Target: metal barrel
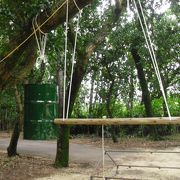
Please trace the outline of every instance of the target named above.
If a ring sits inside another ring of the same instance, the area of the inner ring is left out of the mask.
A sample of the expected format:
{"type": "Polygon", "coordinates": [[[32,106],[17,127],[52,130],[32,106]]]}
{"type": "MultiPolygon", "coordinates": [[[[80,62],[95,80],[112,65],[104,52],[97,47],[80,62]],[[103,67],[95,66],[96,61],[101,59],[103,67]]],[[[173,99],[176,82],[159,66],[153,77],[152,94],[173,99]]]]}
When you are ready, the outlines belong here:
{"type": "Polygon", "coordinates": [[[46,140],[55,138],[57,130],[55,125],[53,123],[54,118],[57,117],[58,113],[58,90],[56,85],[54,84],[26,84],[24,88],[24,139],[35,140],[46,140]]]}

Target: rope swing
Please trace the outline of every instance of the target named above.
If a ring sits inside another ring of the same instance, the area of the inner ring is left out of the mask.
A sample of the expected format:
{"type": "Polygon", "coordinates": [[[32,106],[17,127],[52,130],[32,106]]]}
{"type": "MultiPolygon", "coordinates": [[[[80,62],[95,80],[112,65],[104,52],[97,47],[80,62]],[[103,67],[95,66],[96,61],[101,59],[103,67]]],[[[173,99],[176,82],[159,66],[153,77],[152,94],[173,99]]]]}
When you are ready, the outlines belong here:
{"type": "MultiPolygon", "coordinates": [[[[73,0],[75,4],[79,11],[76,28],[76,32],[75,36],[73,52],[72,59],[71,72],[70,79],[68,96],[67,105],[67,110],[66,107],[66,81],[67,61],[67,53],[68,53],[67,49],[67,45],[68,37],[67,38],[68,32],[68,0],[66,2],[67,7],[66,8],[66,19],[65,38],[65,49],[64,68],[64,87],[63,106],[63,123],[61,124],[74,124],[72,123],[71,123],[72,119],[67,120],[69,121],[64,121],[66,119],[68,119],[69,113],[70,100],[71,96],[72,82],[74,67],[76,51],[77,37],[78,35],[79,23],[81,15],[81,11],[77,4],[75,0],[73,0]],[[66,114],[65,112],[66,109],[66,114]]],[[[160,74],[159,68],[158,66],[156,57],[149,31],[144,14],[140,0],[138,0],[138,1],[140,8],[140,13],[137,7],[136,1],[134,0],[133,0],[138,17],[143,33],[152,61],[153,65],[162,93],[166,106],[168,112],[169,120],[171,120],[171,116],[168,105],[166,96],[164,90],[162,80],[160,74]],[[143,17],[142,20],[140,14],[141,13],[143,17]],[[143,24],[144,22],[145,26],[144,28],[143,24]]],[[[102,126],[102,178],[105,179],[105,168],[104,170],[105,164],[105,160],[104,135],[104,124],[99,120],[102,126]]],[[[130,0],[127,0],[127,13],[129,13],[130,9],[130,0]]],[[[88,119],[84,120],[85,124],[88,125],[87,120],[90,124],[93,123],[93,120],[89,120],[89,122],[88,119]]],[[[73,123],[76,124],[80,124],[84,121],[81,120],[77,121],[79,122],[73,123]]],[[[156,120],[153,119],[151,122],[152,124],[156,124],[156,120]]],[[[59,120],[57,120],[59,119],[55,120],[55,123],[58,124],[59,120]]],[[[104,118],[103,122],[107,121],[104,118]]],[[[114,122],[118,124],[120,122],[118,119],[118,123],[114,122]]],[[[158,119],[157,124],[160,123],[158,119]]],[[[142,122],[146,123],[144,120],[142,122]]],[[[136,120],[133,122],[136,123],[136,120]]],[[[139,124],[139,120],[138,123],[136,124],[139,124]]],[[[98,121],[94,122],[97,123],[97,122],[98,121]]],[[[165,121],[162,122],[165,123],[165,121]]],[[[173,121],[168,121],[171,122],[173,121]]]]}

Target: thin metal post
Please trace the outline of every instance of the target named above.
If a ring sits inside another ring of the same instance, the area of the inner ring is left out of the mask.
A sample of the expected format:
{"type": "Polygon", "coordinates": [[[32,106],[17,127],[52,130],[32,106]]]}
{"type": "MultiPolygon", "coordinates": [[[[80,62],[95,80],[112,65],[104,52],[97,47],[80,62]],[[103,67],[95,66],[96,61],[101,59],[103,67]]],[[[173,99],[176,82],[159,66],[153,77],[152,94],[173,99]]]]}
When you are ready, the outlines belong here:
{"type": "Polygon", "coordinates": [[[108,152],[109,151],[105,151],[105,155],[107,155],[111,160],[113,162],[115,166],[119,166],[118,165],[115,161],[110,155],[108,152]]]}
{"type": "Polygon", "coordinates": [[[158,154],[164,154],[162,153],[166,154],[165,153],[169,154],[173,154],[180,153],[180,151],[175,151],[177,152],[173,151],[175,152],[167,151],[144,151],[130,150],[107,150],[106,153],[112,153],[110,152],[114,153],[118,152],[123,153],[143,153],[158,154]]]}

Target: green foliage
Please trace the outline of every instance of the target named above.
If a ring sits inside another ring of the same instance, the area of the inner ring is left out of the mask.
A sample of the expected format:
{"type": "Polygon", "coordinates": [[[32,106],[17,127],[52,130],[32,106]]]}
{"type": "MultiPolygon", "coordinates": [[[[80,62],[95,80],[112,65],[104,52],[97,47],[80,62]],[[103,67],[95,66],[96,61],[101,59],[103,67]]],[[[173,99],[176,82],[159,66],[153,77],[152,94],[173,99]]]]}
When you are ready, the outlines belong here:
{"type": "Polygon", "coordinates": [[[143,105],[138,103],[134,105],[133,112],[133,117],[138,117],[136,118],[140,117],[144,117],[145,115],[145,110],[143,105]]]}
{"type": "MultiPolygon", "coordinates": [[[[179,104],[180,102],[179,97],[173,96],[172,96],[168,98],[168,104],[170,108],[171,115],[174,116],[180,116],[180,114],[179,110],[180,104],[179,104]]],[[[163,105],[163,101],[162,97],[159,99],[154,99],[152,102],[153,108],[153,112],[154,116],[160,117],[163,116],[163,108],[162,103],[163,105]]]]}

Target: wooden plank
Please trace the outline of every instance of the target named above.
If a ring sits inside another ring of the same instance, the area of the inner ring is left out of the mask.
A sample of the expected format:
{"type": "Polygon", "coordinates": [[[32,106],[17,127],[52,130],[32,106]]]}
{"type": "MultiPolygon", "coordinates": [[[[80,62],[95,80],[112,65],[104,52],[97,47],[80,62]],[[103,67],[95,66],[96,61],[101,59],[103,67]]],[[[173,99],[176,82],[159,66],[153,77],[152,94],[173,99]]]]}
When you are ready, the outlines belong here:
{"type": "Polygon", "coordinates": [[[58,118],[54,120],[54,123],[58,125],[159,125],[176,124],[180,124],[180,117],[172,117],[170,121],[169,117],[153,117],[151,118],[115,118],[97,119],[77,119],[68,119],[62,120],[64,119],[58,119],[58,118]]]}

